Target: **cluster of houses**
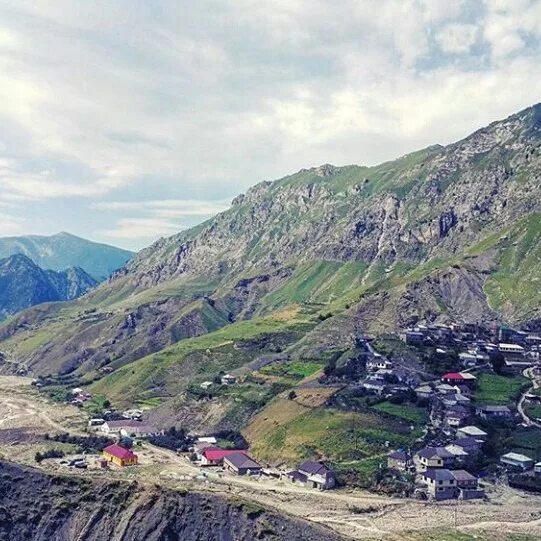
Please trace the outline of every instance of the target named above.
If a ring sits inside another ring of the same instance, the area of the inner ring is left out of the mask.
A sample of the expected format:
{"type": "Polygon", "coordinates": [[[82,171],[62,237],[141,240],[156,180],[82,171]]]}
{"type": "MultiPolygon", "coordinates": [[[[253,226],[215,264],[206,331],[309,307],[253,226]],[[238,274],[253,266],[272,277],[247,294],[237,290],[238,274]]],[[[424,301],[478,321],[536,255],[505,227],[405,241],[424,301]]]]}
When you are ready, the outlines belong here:
{"type": "MultiPolygon", "coordinates": [[[[220,377],[220,381],[221,385],[233,385],[238,382],[237,381],[237,377],[231,374],[225,374],[220,377]]],[[[214,386],[216,384],[212,381],[203,381],[200,385],[201,389],[207,390],[214,386]]]]}
{"type": "Polygon", "coordinates": [[[403,393],[416,387],[421,381],[420,377],[413,372],[395,366],[393,362],[380,354],[373,352],[366,362],[367,375],[360,383],[361,388],[368,393],[383,397],[388,397],[403,393]]]}
{"type": "Polygon", "coordinates": [[[459,357],[464,369],[473,368],[487,363],[496,356],[501,356],[503,360],[502,373],[517,374],[541,359],[541,339],[538,335],[503,327],[494,332],[476,325],[419,325],[401,333],[401,337],[406,344],[417,347],[426,346],[436,347],[438,352],[445,353],[448,347],[460,350],[459,357]]]}
{"type": "Polygon", "coordinates": [[[203,437],[198,439],[193,449],[196,458],[202,467],[221,467],[230,473],[237,475],[268,475],[280,479],[284,479],[296,484],[321,490],[332,489],[336,484],[336,477],[333,471],[323,462],[307,461],[301,464],[296,470],[283,472],[275,472],[267,469],[250,457],[245,450],[237,449],[223,449],[216,446],[217,442],[214,437],[203,437]]]}
{"type": "Polygon", "coordinates": [[[125,437],[144,438],[159,434],[159,430],[152,426],[147,424],[140,420],[136,419],[107,420],[99,418],[93,418],[89,420],[88,427],[101,433],[108,437],[114,438],[125,437]]]}
{"type": "Polygon", "coordinates": [[[416,473],[416,483],[419,491],[434,500],[457,499],[476,499],[485,497],[484,492],[479,486],[478,478],[468,470],[481,452],[481,448],[487,436],[486,432],[473,425],[463,427],[458,429],[454,438],[447,445],[424,447],[414,454],[401,450],[391,452],[388,456],[388,469],[400,472],[416,473]]]}
{"type": "MultiPolygon", "coordinates": [[[[414,473],[418,491],[435,500],[484,498],[484,492],[480,489],[477,476],[473,472],[476,468],[476,463],[483,453],[482,447],[487,438],[487,432],[470,423],[478,419],[486,423],[499,423],[513,420],[516,414],[506,405],[472,405],[471,395],[476,383],[476,378],[468,372],[450,372],[442,375],[439,381],[424,384],[415,389],[417,397],[428,400],[430,412],[430,423],[443,440],[420,449],[416,453],[400,450],[388,454],[388,468],[392,471],[414,473]]],[[[541,480],[541,463],[536,464],[530,457],[513,452],[500,456],[500,464],[511,472],[527,472],[541,480]]]]}

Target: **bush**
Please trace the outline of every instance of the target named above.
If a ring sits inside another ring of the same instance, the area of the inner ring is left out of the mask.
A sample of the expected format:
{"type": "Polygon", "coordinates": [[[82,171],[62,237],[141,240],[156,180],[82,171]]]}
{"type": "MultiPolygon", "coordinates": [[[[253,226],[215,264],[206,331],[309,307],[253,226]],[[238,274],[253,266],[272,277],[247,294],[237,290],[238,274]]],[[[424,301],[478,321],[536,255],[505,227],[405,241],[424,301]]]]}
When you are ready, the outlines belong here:
{"type": "Polygon", "coordinates": [[[184,429],[178,429],[175,427],[171,427],[164,432],[164,434],[152,436],[148,441],[154,445],[175,451],[180,451],[187,452],[193,440],[187,436],[184,429]]]}
{"type": "Polygon", "coordinates": [[[62,458],[66,455],[63,451],[56,449],[53,449],[45,451],[43,453],[37,452],[35,455],[35,460],[37,463],[41,463],[43,459],[58,458],[62,458]]]}
{"type": "Polygon", "coordinates": [[[95,453],[100,452],[112,442],[106,437],[96,435],[86,436],[77,436],[66,433],[62,433],[51,436],[47,434],[45,435],[45,439],[61,443],[73,444],[78,446],[78,452],[95,453]]]}

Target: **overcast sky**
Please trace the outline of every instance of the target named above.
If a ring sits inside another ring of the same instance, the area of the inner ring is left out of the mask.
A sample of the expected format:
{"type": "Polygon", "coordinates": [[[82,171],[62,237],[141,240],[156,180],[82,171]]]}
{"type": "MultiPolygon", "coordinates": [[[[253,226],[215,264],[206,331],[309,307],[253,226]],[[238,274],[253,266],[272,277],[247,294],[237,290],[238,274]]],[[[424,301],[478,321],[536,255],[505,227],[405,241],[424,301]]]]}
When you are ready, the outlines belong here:
{"type": "Polygon", "coordinates": [[[0,236],[32,233],[49,234],[64,230],[86,237],[135,249],[199,222],[227,206],[231,198],[253,184],[327,162],[334,164],[374,164],[434,143],[448,143],[493,120],[499,119],[541,100],[541,0],[509,0],[170,0],[0,0],[0,236]]]}

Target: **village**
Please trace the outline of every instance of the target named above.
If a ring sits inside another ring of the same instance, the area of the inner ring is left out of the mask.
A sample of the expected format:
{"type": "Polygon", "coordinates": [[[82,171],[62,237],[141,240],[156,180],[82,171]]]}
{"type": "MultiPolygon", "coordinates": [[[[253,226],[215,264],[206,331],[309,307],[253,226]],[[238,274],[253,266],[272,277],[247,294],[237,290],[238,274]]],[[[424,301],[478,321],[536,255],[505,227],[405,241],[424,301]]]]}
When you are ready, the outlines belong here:
{"type": "MultiPolygon", "coordinates": [[[[462,508],[464,522],[482,516],[495,518],[503,497],[510,516],[526,520],[530,502],[534,504],[541,485],[541,455],[524,447],[508,447],[509,435],[518,430],[531,431],[539,429],[539,339],[503,328],[491,341],[483,328],[475,332],[461,328],[419,326],[393,338],[396,350],[388,351],[376,340],[359,338],[359,351],[363,352],[363,374],[352,378],[341,376],[342,388],[357,393],[376,404],[380,401],[406,407],[412,401],[426,412],[427,422],[415,428],[423,431],[414,443],[405,447],[390,447],[377,475],[396,484],[401,490],[386,495],[368,494],[346,484],[332,463],[323,457],[279,466],[255,459],[247,442],[231,434],[186,432],[181,429],[163,429],[150,425],[144,409],[132,408],[117,412],[108,402],[99,415],[86,413],[85,406],[94,399],[83,387],[72,387],[64,401],[50,406],[57,414],[53,419],[40,413],[37,404],[46,405],[43,380],[35,380],[26,388],[14,377],[16,392],[2,395],[20,397],[20,404],[13,398],[4,399],[1,454],[6,458],[62,474],[121,479],[230,494],[305,514],[310,507],[318,508],[317,520],[347,532],[360,527],[351,509],[383,509],[403,501],[407,507],[414,502],[439,505],[454,502],[475,506],[462,508]],[[519,378],[520,385],[495,404],[483,390],[487,378],[513,383],[519,378]],[[417,356],[429,355],[438,361],[432,366],[445,368],[436,376],[400,353],[402,346],[417,356]],[[30,436],[20,424],[24,427],[36,423],[30,436]],[[480,507],[493,500],[497,506],[480,507]]],[[[331,371],[310,383],[319,389],[336,383],[331,371]]],[[[242,375],[222,374],[219,383],[229,386],[242,385],[242,375]]],[[[455,519],[451,508],[442,507],[440,520],[449,523],[455,519]]],[[[401,527],[398,519],[393,529],[401,527]]]]}
{"type": "MultiPolygon", "coordinates": [[[[406,487],[402,494],[421,499],[437,501],[452,499],[469,500],[487,498],[483,485],[486,477],[504,479],[512,486],[541,492],[541,457],[534,453],[530,456],[522,449],[504,449],[500,454],[491,441],[511,426],[538,427],[541,420],[534,416],[541,399],[538,383],[541,378],[540,362],[541,338],[536,335],[503,327],[494,332],[474,325],[456,326],[418,326],[401,332],[400,339],[410,349],[429,350],[437,367],[441,357],[441,365],[448,368],[435,379],[415,366],[378,352],[369,339],[359,338],[359,347],[364,353],[364,376],[349,385],[359,394],[397,403],[412,401],[427,411],[427,422],[423,428],[423,436],[410,447],[389,449],[384,476],[406,487]],[[510,378],[520,374],[527,376],[528,388],[522,388],[505,403],[488,395],[486,403],[479,399],[479,378],[483,384],[487,378],[510,378]]],[[[294,469],[262,464],[251,456],[246,442],[226,441],[215,434],[181,434],[174,432],[168,447],[197,467],[203,479],[211,470],[224,475],[279,480],[317,490],[330,490],[341,484],[330,463],[323,459],[302,461],[294,469]]],[[[102,469],[138,466],[137,446],[146,441],[161,446],[166,433],[143,421],[143,410],[131,409],[121,413],[105,410],[102,416],[89,418],[87,430],[112,442],[101,446],[101,455],[94,460],[94,465],[102,469]]],[[[80,388],[73,388],[68,403],[80,406],[93,397],[80,388]]],[[[221,374],[219,384],[230,386],[238,384],[237,375],[221,374]]],[[[88,458],[82,457],[69,462],[70,467],[85,469],[89,466],[88,458]]],[[[205,381],[199,386],[209,389],[215,382],[205,381]]],[[[323,377],[318,384],[325,385],[327,380],[323,377]]]]}
{"type": "Polygon", "coordinates": [[[479,482],[489,469],[508,481],[510,485],[537,491],[541,490],[541,463],[538,456],[532,456],[512,450],[498,455],[488,441],[490,431],[493,439],[502,433],[506,427],[539,427],[541,419],[528,417],[528,404],[535,415],[541,400],[539,389],[541,340],[539,336],[505,327],[500,327],[491,341],[490,332],[475,325],[459,326],[436,325],[430,326],[419,325],[400,334],[404,344],[419,348],[431,347],[436,357],[446,357],[451,349],[457,352],[452,369],[441,374],[438,379],[428,380],[397,366],[384,356],[378,353],[367,343],[372,358],[367,362],[368,375],[360,385],[369,393],[389,398],[404,393],[415,393],[417,403],[425,405],[429,414],[425,436],[414,449],[397,449],[389,452],[387,465],[391,474],[398,477],[411,476],[415,495],[437,501],[452,499],[470,500],[487,497],[479,482]],[[496,403],[499,397],[487,396],[491,403],[478,400],[478,378],[514,376],[520,374],[531,379],[507,404],[496,403]]]}

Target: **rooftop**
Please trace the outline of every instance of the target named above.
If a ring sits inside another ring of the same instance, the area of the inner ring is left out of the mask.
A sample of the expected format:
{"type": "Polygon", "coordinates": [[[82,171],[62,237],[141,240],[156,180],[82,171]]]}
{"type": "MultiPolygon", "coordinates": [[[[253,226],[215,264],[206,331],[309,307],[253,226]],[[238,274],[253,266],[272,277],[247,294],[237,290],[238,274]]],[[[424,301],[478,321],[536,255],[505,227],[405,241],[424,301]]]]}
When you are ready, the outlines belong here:
{"type": "Polygon", "coordinates": [[[331,471],[326,465],[320,462],[310,461],[306,461],[299,466],[299,471],[312,475],[318,474],[321,475],[325,475],[331,471]]]}
{"type": "Polygon", "coordinates": [[[418,452],[418,456],[422,458],[427,458],[427,459],[435,457],[445,458],[449,458],[455,456],[443,447],[426,447],[418,452]]]}
{"type": "Polygon", "coordinates": [[[455,479],[454,475],[450,470],[441,468],[435,469],[429,469],[422,474],[426,478],[432,479],[436,481],[454,481],[455,479]]]}
{"type": "Polygon", "coordinates": [[[479,409],[485,412],[489,412],[497,413],[495,412],[506,413],[510,413],[510,409],[506,406],[490,405],[483,405],[485,406],[480,406],[479,409]]]}
{"type": "Polygon", "coordinates": [[[212,447],[208,447],[202,452],[202,456],[206,459],[212,461],[221,460],[225,458],[226,456],[231,455],[237,453],[242,453],[242,450],[234,449],[224,449],[212,447]]]}
{"type": "Polygon", "coordinates": [[[469,447],[474,446],[478,446],[481,444],[475,438],[471,437],[461,437],[452,442],[453,444],[461,446],[465,446],[469,447]]]}
{"type": "Polygon", "coordinates": [[[143,422],[136,420],[128,419],[125,419],[121,420],[107,421],[107,425],[111,428],[118,428],[131,427],[129,428],[137,427],[141,427],[145,426],[143,422]]]}
{"type": "Polygon", "coordinates": [[[512,461],[521,462],[529,462],[533,461],[530,457],[518,453],[512,452],[506,454],[501,456],[501,459],[512,460],[512,461]]]}
{"type": "Polygon", "coordinates": [[[123,460],[132,459],[138,456],[130,450],[123,447],[117,444],[113,444],[103,449],[103,452],[111,455],[123,460]]]}
{"type": "Polygon", "coordinates": [[[464,375],[458,372],[450,372],[441,376],[441,379],[460,380],[465,380],[464,375]]]}
{"type": "Polygon", "coordinates": [[[476,477],[465,470],[452,470],[451,473],[457,482],[458,481],[474,481],[478,479],[476,477]]]}
{"type": "Polygon", "coordinates": [[[226,461],[238,468],[255,469],[261,468],[260,464],[256,462],[243,452],[238,451],[227,455],[224,459],[226,461]]]}
{"type": "Polygon", "coordinates": [[[486,436],[487,434],[486,432],[475,426],[467,426],[459,429],[462,433],[467,434],[472,437],[479,436],[486,436]]]}

